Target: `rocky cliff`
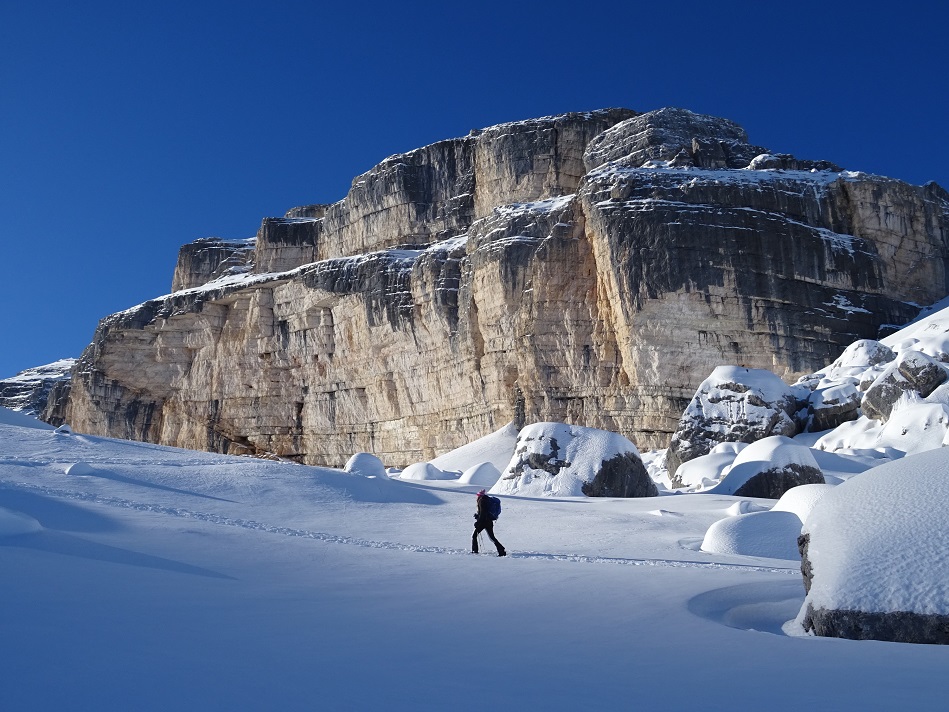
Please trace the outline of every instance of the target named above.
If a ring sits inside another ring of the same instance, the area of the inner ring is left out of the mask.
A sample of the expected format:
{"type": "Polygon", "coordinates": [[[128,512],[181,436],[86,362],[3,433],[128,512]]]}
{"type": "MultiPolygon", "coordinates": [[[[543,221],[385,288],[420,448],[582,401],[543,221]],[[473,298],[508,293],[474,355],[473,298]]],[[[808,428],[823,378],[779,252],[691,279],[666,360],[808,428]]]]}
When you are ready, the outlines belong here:
{"type": "Polygon", "coordinates": [[[732,122],[673,108],[644,113],[613,109],[504,124],[389,158],[354,180],[348,195],[336,204],[306,206],[263,221],[246,273],[232,268],[248,254],[224,245],[220,263],[196,248],[183,248],[172,294],[104,319],[76,369],[67,416],[75,430],[219,451],[277,454],[310,463],[342,466],[355,451],[371,451],[393,465],[428,459],[509,423],[555,421],[619,431],[643,449],[665,447],[696,387],[715,367],[726,363],[769,369],[789,380],[822,367],[858,338],[877,338],[882,325],[901,324],[948,292],[949,194],[934,184],[918,187],[752,146],[743,130],[732,122]]]}
{"type": "Polygon", "coordinates": [[[57,426],[61,425],[64,421],[70,387],[70,375],[77,359],[67,358],[45,365],[25,370],[12,377],[0,379],[0,406],[35,417],[57,426]]]}

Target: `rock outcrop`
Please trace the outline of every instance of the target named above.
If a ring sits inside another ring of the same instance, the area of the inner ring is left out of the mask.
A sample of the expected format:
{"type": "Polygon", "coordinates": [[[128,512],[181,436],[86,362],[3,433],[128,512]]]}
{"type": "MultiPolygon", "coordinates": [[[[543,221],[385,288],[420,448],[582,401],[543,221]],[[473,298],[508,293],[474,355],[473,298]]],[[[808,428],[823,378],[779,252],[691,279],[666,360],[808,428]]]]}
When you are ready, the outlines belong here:
{"type": "Polygon", "coordinates": [[[665,447],[696,387],[717,366],[728,363],[769,369],[791,380],[829,363],[853,340],[877,337],[880,325],[908,322],[918,308],[946,295],[949,198],[937,185],[919,187],[767,151],[751,144],[734,123],[673,108],[646,113],[612,109],[503,124],[389,158],[354,180],[347,197],[331,205],[311,205],[263,222],[256,238],[250,272],[234,273],[243,253],[222,251],[219,265],[193,249],[172,294],[103,320],[80,363],[70,399],[70,423],[79,431],[236,453],[272,453],[310,463],[342,466],[354,452],[368,451],[394,464],[423,461],[511,422],[557,421],[621,432],[644,448],[665,447]]]}
{"type": "Polygon", "coordinates": [[[53,363],[25,370],[12,377],[0,380],[0,406],[32,416],[56,426],[61,425],[64,421],[68,395],[70,389],[71,371],[77,359],[62,359],[53,363]]]}

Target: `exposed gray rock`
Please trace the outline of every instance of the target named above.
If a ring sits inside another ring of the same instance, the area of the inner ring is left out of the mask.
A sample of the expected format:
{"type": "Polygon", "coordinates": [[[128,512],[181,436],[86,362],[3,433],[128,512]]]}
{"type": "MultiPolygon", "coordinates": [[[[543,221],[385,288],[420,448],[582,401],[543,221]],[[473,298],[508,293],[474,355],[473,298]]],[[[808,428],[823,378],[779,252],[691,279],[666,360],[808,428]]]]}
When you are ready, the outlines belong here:
{"type": "Polygon", "coordinates": [[[895,403],[905,395],[910,394],[924,398],[928,396],[949,377],[946,367],[925,354],[917,351],[911,351],[905,353],[880,375],[876,379],[863,396],[861,405],[863,412],[867,417],[885,422],[889,417],[895,403]]]}
{"type": "Polygon", "coordinates": [[[807,402],[807,410],[805,430],[809,432],[818,432],[835,428],[844,423],[857,419],[860,414],[861,394],[853,383],[845,383],[816,389],[810,396],[807,402]]]}
{"type": "Polygon", "coordinates": [[[822,471],[816,467],[811,467],[797,463],[790,463],[783,466],[765,469],[747,480],[745,484],[735,491],[734,496],[778,499],[789,490],[800,485],[815,484],[826,484],[822,471]]]}
{"type": "Polygon", "coordinates": [[[287,271],[299,266],[317,261],[320,239],[323,229],[323,217],[302,217],[264,218],[257,235],[256,250],[255,271],[262,273],[287,271]]]}
{"type": "Polygon", "coordinates": [[[592,481],[585,483],[582,487],[583,494],[590,497],[614,497],[633,498],[658,496],[658,488],[650,478],[640,457],[629,453],[622,453],[602,462],[602,466],[595,474],[592,481]]]}

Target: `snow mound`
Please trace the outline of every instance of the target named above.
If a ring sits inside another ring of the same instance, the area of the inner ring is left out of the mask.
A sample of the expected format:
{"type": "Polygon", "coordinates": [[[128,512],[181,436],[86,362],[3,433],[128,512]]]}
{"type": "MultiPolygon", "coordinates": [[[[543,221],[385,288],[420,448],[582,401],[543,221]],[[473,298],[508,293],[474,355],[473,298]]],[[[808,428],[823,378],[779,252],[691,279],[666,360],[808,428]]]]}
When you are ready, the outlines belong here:
{"type": "Polygon", "coordinates": [[[711,553],[763,557],[779,559],[794,560],[799,558],[797,538],[801,530],[801,521],[797,515],[792,512],[780,512],[769,511],[750,513],[723,519],[712,524],[707,531],[700,550],[711,553]]]}
{"type": "Polygon", "coordinates": [[[738,516],[754,512],[769,511],[769,508],[747,500],[740,500],[732,504],[726,511],[727,516],[738,516]]]}
{"type": "Polygon", "coordinates": [[[93,467],[88,463],[83,461],[79,461],[69,465],[65,470],[65,475],[82,476],[92,475],[94,471],[93,467]]]}
{"type": "Polygon", "coordinates": [[[430,481],[457,479],[457,472],[447,472],[442,470],[429,462],[423,462],[410,465],[401,472],[400,478],[404,480],[430,481]]]}
{"type": "Polygon", "coordinates": [[[490,462],[484,462],[473,466],[464,471],[458,481],[463,484],[479,485],[485,487],[491,487],[498,482],[501,476],[501,472],[490,462]]]}
{"type": "Polygon", "coordinates": [[[949,431],[949,406],[939,403],[911,403],[894,408],[890,418],[880,430],[876,447],[893,448],[912,455],[929,450],[940,448],[943,444],[949,431]]]}
{"type": "Polygon", "coordinates": [[[370,477],[386,477],[387,473],[383,462],[376,456],[370,453],[363,452],[354,454],[347,462],[344,467],[344,471],[354,474],[370,477]]]}
{"type": "Polygon", "coordinates": [[[807,484],[792,488],[782,496],[771,510],[773,512],[791,512],[797,515],[801,522],[805,522],[814,507],[829,491],[833,490],[834,485],[824,484],[807,484]]]}
{"type": "Polygon", "coordinates": [[[0,537],[14,536],[32,533],[40,531],[42,527],[36,519],[25,514],[0,507],[0,537]]]}

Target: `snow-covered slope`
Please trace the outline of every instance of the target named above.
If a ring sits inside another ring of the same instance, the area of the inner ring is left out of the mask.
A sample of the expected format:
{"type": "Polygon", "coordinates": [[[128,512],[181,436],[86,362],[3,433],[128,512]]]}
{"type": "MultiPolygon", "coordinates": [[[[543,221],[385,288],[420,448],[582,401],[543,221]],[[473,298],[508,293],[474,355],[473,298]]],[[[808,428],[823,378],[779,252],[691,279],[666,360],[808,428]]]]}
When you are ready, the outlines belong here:
{"type": "Polygon", "coordinates": [[[708,527],[742,500],[702,493],[635,500],[506,498],[497,533],[511,554],[505,558],[467,553],[477,484],[411,482],[259,460],[233,458],[0,423],[0,428],[0,619],[3,678],[0,707],[12,710],[398,710],[476,710],[488,704],[494,710],[658,709],[753,710],[942,708],[949,648],[787,637],[781,629],[800,609],[805,594],[796,562],[698,551],[708,527]],[[65,474],[77,461],[88,463],[87,475],[65,474]]]}

